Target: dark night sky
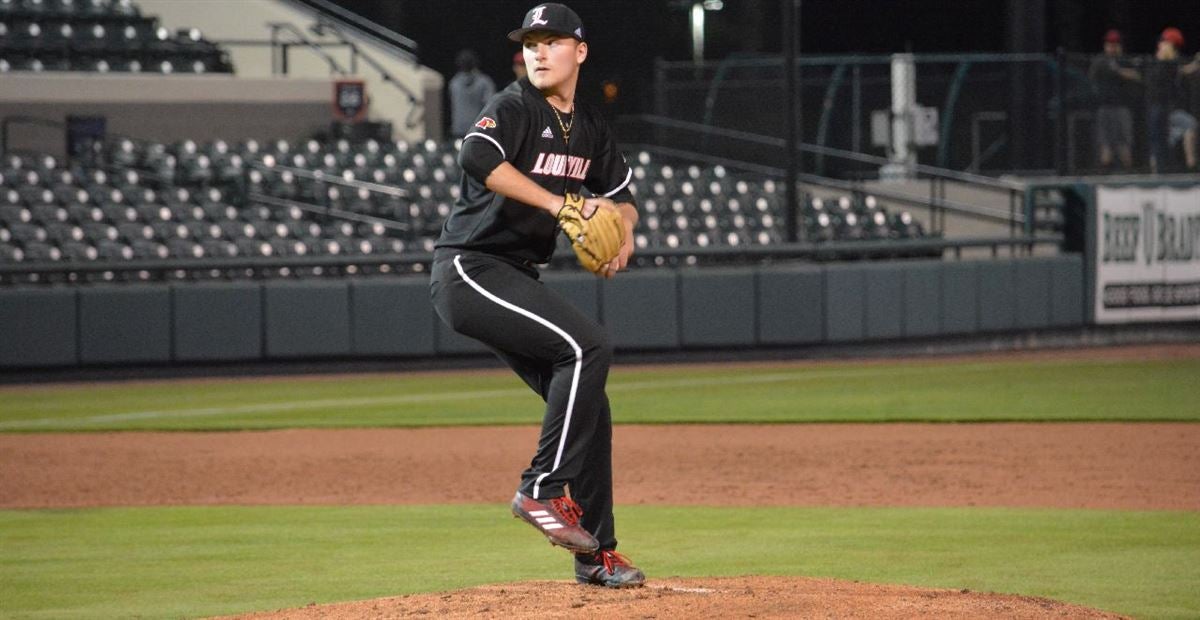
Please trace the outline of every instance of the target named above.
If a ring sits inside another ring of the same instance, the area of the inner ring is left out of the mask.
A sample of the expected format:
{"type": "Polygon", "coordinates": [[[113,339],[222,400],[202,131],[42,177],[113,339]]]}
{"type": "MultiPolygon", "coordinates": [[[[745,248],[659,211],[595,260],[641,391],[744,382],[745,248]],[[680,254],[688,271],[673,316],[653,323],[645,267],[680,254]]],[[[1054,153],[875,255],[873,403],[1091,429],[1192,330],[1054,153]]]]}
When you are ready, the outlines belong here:
{"type": "MultiPolygon", "coordinates": [[[[1043,30],[1035,34],[1048,52],[1061,45],[1069,51],[1093,52],[1106,28],[1119,27],[1126,33],[1127,52],[1150,52],[1160,30],[1169,24],[1180,27],[1188,38],[1187,50],[1200,48],[1200,0],[803,0],[800,49],[804,54],[920,52],[1002,52],[1008,50],[1008,7],[1044,3],[1043,30]]],[[[579,13],[589,31],[590,56],[582,75],[581,96],[598,100],[600,82],[613,79],[623,87],[619,112],[645,108],[649,99],[654,57],[683,61],[691,56],[687,10],[671,6],[692,4],[676,0],[574,0],[567,3],[579,13]]],[[[334,0],[340,4],[418,42],[422,63],[448,76],[453,73],[454,57],[461,48],[473,48],[481,55],[484,69],[501,87],[511,79],[510,60],[518,45],[506,40],[505,33],[519,26],[525,12],[537,3],[526,0],[334,0]]],[[[707,58],[716,60],[734,54],[777,54],[781,47],[781,0],[725,0],[725,10],[708,13],[707,58]]]]}

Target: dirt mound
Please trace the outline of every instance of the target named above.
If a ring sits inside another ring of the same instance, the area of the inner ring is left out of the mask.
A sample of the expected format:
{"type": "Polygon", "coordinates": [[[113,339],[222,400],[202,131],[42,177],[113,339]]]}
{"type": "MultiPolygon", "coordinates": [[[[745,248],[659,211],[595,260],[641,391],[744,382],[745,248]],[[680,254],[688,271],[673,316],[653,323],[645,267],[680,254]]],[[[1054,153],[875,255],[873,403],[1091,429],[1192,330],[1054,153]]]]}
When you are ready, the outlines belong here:
{"type": "Polygon", "coordinates": [[[944,589],[929,589],[897,585],[882,585],[825,579],[774,577],[740,577],[734,578],[654,579],[641,589],[615,590],[558,581],[525,582],[482,586],[463,590],[324,605],[238,616],[245,619],[336,619],[421,617],[442,618],[681,618],[714,617],[786,618],[797,617],[875,618],[927,618],[931,617],[1040,619],[1045,618],[1121,618],[1118,615],[1042,598],[944,589]]]}

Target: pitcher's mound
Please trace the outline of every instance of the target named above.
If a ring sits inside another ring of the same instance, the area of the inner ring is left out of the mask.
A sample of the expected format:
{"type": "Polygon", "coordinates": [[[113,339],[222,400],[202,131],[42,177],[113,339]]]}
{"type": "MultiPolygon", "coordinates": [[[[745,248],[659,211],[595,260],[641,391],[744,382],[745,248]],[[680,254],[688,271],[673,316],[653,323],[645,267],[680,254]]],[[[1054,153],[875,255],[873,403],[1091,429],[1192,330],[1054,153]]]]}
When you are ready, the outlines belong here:
{"type": "Polygon", "coordinates": [[[1121,618],[1114,614],[1042,598],[942,589],[927,589],[896,585],[878,585],[828,579],[777,577],[739,577],[725,578],[651,579],[644,588],[616,590],[557,581],[540,581],[489,585],[442,593],[414,595],[307,607],[254,614],[244,618],[310,618],[335,619],[423,617],[436,618],[569,618],[590,617],[613,618],[665,618],[734,617],[749,618],[822,617],[845,618],[918,618],[941,617],[970,618],[1121,618]]]}

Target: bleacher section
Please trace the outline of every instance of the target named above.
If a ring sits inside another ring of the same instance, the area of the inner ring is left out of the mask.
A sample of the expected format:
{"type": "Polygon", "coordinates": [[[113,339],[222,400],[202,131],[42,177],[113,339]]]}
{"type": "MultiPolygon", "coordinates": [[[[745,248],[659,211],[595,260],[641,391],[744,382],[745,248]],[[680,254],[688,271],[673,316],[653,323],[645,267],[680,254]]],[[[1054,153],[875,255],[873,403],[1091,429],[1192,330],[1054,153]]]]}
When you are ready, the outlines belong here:
{"type": "MultiPolygon", "coordinates": [[[[160,144],[120,139],[109,142],[93,163],[65,165],[53,157],[9,155],[0,160],[0,261],[11,263],[303,256],[348,256],[429,252],[459,191],[456,143],[309,141],[297,144],[282,140],[262,145],[258,141],[160,144]]],[[[647,249],[769,246],[784,241],[783,188],[775,180],[724,168],[660,160],[643,150],[628,157],[634,163],[635,189],[642,216],[634,237],[644,262],[647,249]]],[[[907,212],[889,213],[870,195],[830,194],[805,196],[802,212],[804,240],[814,242],[922,238],[925,233],[907,212]]],[[[82,275],[85,280],[180,278],[225,278],[340,274],[359,270],[308,268],[249,272],[243,269],[133,273],[101,272],[82,275]]],[[[15,281],[47,281],[46,276],[24,275],[15,281]]]]}
{"type": "Polygon", "coordinates": [[[143,15],[137,5],[129,0],[0,0],[0,73],[14,72],[71,71],[177,74],[230,73],[234,71],[227,52],[208,40],[194,27],[173,32],[159,25],[157,18],[143,15]]]}

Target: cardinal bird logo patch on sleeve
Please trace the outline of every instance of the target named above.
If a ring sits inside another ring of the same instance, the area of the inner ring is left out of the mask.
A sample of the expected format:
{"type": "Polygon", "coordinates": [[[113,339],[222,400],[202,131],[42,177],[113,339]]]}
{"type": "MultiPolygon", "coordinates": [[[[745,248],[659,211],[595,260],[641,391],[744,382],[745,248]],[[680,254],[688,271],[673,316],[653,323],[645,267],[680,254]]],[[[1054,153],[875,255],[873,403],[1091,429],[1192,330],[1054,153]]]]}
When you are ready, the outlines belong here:
{"type": "Polygon", "coordinates": [[[483,129],[491,129],[497,127],[497,123],[494,119],[485,116],[478,121],[474,126],[483,129]]]}

